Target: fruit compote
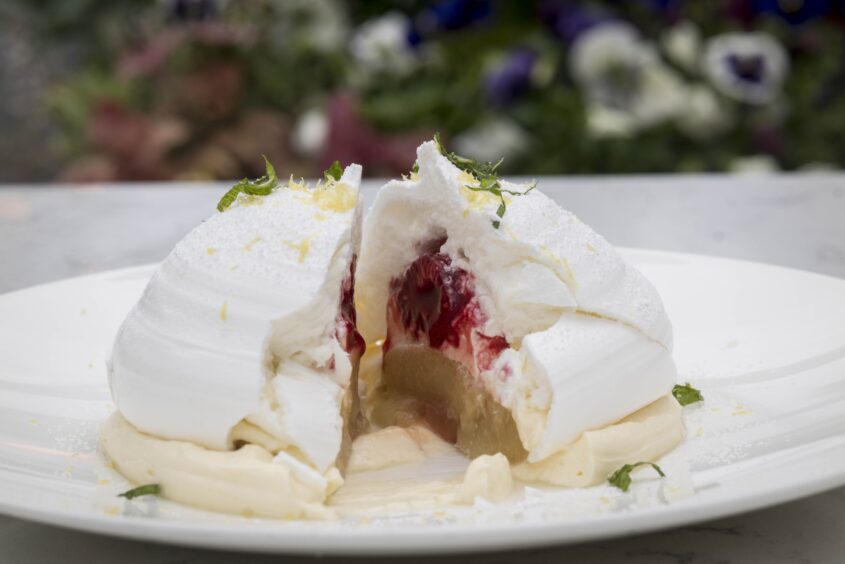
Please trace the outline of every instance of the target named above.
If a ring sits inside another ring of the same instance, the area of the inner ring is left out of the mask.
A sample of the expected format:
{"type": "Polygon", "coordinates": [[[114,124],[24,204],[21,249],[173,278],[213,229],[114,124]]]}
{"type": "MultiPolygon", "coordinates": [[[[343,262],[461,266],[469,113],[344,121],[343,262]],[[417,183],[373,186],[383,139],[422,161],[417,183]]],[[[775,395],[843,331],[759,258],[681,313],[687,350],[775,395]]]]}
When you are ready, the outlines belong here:
{"type": "MultiPolygon", "coordinates": [[[[422,254],[409,265],[402,274],[391,281],[387,310],[387,336],[384,346],[383,372],[379,404],[372,414],[377,423],[407,425],[420,420],[471,457],[502,452],[512,461],[522,460],[526,455],[510,412],[496,401],[484,388],[480,375],[493,368],[501,352],[510,346],[502,335],[486,335],[483,330],[489,319],[477,295],[474,276],[466,270],[455,266],[447,254],[435,250],[422,254]]],[[[498,370],[506,378],[508,370],[498,370]]]]}

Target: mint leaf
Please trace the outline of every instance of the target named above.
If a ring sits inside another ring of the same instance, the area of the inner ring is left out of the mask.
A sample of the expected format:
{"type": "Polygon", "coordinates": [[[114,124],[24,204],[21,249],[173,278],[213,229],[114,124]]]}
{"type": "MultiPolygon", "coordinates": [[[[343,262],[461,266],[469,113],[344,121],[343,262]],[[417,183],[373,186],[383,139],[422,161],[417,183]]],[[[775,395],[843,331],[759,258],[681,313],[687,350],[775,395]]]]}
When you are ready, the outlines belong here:
{"type": "MultiPolygon", "coordinates": [[[[523,192],[514,191],[503,189],[500,184],[497,171],[504,159],[501,159],[495,163],[481,163],[468,158],[462,157],[446,150],[440,140],[439,133],[436,133],[433,139],[440,153],[455,166],[465,172],[472,174],[479,182],[478,186],[465,185],[465,188],[474,191],[482,191],[491,193],[499,198],[500,204],[496,212],[497,218],[503,218],[506,212],[507,204],[503,195],[522,196],[527,194],[536,187],[536,181],[527,189],[523,192]]],[[[501,226],[501,220],[492,220],[492,225],[496,230],[501,226]]]]}
{"type": "Polygon", "coordinates": [[[224,195],[218,203],[217,208],[218,212],[223,212],[234,203],[240,194],[257,195],[265,196],[270,194],[278,185],[278,180],[275,169],[266,157],[262,155],[265,162],[266,173],[264,177],[258,179],[253,181],[245,178],[240,181],[228,191],[224,195]]]}
{"type": "Polygon", "coordinates": [[[140,496],[151,495],[155,495],[159,494],[161,489],[158,484],[147,484],[129,490],[118,495],[118,497],[123,497],[130,500],[140,496]]]}
{"type": "Polygon", "coordinates": [[[625,464],[611,475],[608,480],[611,485],[615,486],[624,492],[628,492],[632,479],[631,481],[630,473],[639,466],[650,465],[661,477],[665,477],[665,475],[661,468],[655,464],[650,462],[638,462],[633,464],[625,464]]]}
{"type": "Polygon", "coordinates": [[[703,396],[700,391],[691,386],[688,382],[683,385],[675,385],[673,388],[672,393],[681,406],[684,406],[704,400],[703,396]]]}
{"type": "Polygon", "coordinates": [[[332,164],[324,173],[324,177],[327,181],[331,179],[338,181],[341,179],[343,173],[343,169],[339,161],[335,160],[332,164]]]}

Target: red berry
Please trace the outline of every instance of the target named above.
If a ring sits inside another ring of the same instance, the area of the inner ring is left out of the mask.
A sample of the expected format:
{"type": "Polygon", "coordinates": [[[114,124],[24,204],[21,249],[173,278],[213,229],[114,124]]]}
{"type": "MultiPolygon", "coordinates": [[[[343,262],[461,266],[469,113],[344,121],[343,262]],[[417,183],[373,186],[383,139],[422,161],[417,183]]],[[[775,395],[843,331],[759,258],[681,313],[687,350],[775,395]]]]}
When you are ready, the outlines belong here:
{"type": "Polygon", "coordinates": [[[448,346],[466,350],[480,370],[489,370],[501,352],[509,346],[504,336],[486,336],[479,331],[487,319],[476,297],[474,276],[469,272],[453,265],[450,256],[439,252],[429,252],[420,256],[407,267],[402,275],[393,279],[390,284],[390,297],[388,303],[388,333],[385,350],[389,349],[392,342],[391,333],[396,323],[400,324],[406,337],[439,349],[448,346]]]}
{"type": "Polygon", "coordinates": [[[340,303],[337,323],[336,336],[346,352],[352,355],[363,355],[365,348],[365,341],[356,328],[357,318],[354,303],[354,290],[357,256],[353,255],[350,265],[350,271],[341,284],[340,295],[340,303]]]}

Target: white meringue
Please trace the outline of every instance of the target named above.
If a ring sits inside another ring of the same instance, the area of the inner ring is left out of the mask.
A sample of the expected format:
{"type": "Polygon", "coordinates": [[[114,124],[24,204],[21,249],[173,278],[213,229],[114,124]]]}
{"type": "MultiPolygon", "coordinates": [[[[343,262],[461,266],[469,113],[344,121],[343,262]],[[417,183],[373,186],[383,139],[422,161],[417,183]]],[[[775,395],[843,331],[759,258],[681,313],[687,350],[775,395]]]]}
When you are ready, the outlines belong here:
{"type": "Polygon", "coordinates": [[[338,316],[341,288],[359,248],[361,207],[357,200],[362,167],[351,164],[339,181],[312,189],[293,181],[264,197],[242,196],[227,211],[216,213],[181,240],[153,276],[142,297],[123,324],[116,339],[110,366],[110,384],[115,404],[125,419],[140,431],[160,438],[184,441],[223,451],[233,447],[233,427],[246,420],[322,474],[333,466],[340,450],[343,422],[340,412],[341,399],[349,383],[352,369],[347,353],[338,345],[338,316]]]}

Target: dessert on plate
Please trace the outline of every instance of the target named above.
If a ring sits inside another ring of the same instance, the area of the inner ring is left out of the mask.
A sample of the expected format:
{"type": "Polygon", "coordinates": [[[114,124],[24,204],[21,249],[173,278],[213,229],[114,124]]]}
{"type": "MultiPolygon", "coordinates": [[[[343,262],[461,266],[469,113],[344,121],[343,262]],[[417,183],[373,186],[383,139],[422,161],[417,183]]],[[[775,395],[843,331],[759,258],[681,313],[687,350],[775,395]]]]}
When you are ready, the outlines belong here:
{"type": "Polygon", "coordinates": [[[142,296],[117,333],[110,365],[110,386],[118,413],[103,430],[104,449],[121,472],[137,483],[157,482],[167,497],[209,509],[284,517],[319,516],[324,499],[338,486],[358,419],[357,364],[365,345],[357,331],[353,297],[355,270],[360,238],[361,206],[357,199],[362,167],[332,168],[315,187],[291,180],[281,186],[270,163],[266,177],[256,182],[242,181],[221,200],[218,211],[180,241],[154,274],[142,296]]]}
{"type": "Polygon", "coordinates": [[[279,180],[269,162],[265,178],[237,183],[220,201],[218,212],[187,235],[160,266],[117,335],[108,374],[117,411],[103,427],[102,447],[117,469],[137,484],[155,484],[163,496],[205,509],[279,518],[325,518],[335,515],[327,503],[344,482],[344,470],[354,448],[357,471],[409,463],[441,449],[429,441],[436,436],[473,460],[459,489],[436,498],[470,503],[475,495],[499,499],[509,496],[512,478],[561,486],[585,486],[603,482],[621,465],[656,460],[683,439],[680,405],[671,395],[675,379],[671,326],[655,288],[601,237],[530,184],[514,184],[499,178],[494,164],[480,164],[447,152],[436,139],[419,146],[414,172],[381,188],[363,226],[358,193],[362,168],[333,166],[317,185],[279,180]]]}

